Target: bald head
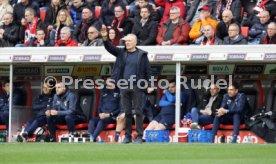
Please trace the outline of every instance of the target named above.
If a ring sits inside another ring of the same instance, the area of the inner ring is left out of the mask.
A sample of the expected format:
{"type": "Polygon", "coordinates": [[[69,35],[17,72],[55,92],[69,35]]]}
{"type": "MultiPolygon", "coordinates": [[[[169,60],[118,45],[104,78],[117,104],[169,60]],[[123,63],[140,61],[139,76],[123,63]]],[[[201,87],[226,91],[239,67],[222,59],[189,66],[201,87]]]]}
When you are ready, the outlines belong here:
{"type": "Polygon", "coordinates": [[[270,15],[268,11],[261,11],[259,16],[260,20],[261,25],[262,24],[265,24],[269,22],[270,18],[270,15]]]}
{"type": "Polygon", "coordinates": [[[231,20],[233,19],[233,15],[231,10],[224,10],[222,14],[222,19],[224,23],[229,24],[230,24],[231,20]]]}

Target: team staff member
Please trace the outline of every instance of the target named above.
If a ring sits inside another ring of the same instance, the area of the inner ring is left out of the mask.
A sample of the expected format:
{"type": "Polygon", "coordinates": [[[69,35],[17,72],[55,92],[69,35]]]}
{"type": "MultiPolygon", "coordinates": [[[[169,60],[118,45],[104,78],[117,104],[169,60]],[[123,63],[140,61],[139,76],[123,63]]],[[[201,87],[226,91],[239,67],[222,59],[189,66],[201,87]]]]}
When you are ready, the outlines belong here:
{"type": "Polygon", "coordinates": [[[59,81],[56,85],[56,95],[55,93],[53,100],[52,107],[51,109],[46,111],[45,113],[47,117],[47,122],[51,137],[50,141],[55,141],[56,139],[56,124],[67,124],[69,132],[69,134],[71,134],[75,131],[75,127],[74,127],[76,123],[81,123],[86,121],[86,118],[81,110],[77,108],[77,99],[75,94],[69,90],[67,86],[66,87],[64,83],[60,82],[59,81]]]}
{"type": "MultiPolygon", "coordinates": [[[[104,25],[101,30],[101,34],[103,38],[104,44],[105,49],[110,53],[116,57],[116,60],[113,69],[111,78],[116,82],[121,79],[128,80],[134,75],[136,76],[136,81],[141,79],[149,81],[151,74],[151,69],[149,61],[147,55],[148,53],[136,47],[137,43],[137,37],[133,34],[129,34],[122,39],[125,41],[125,48],[118,48],[112,45],[112,44],[107,38],[107,31],[104,25]]],[[[142,110],[143,98],[143,90],[139,88],[135,82],[133,87],[129,87],[126,89],[121,89],[120,91],[121,95],[121,99],[122,105],[125,111],[125,125],[126,133],[124,138],[123,143],[128,143],[132,142],[132,106],[134,106],[136,117],[136,130],[138,134],[136,140],[137,143],[142,143],[143,129],[143,114],[142,110]]],[[[154,90],[151,88],[147,88],[148,93],[154,90]]]]}

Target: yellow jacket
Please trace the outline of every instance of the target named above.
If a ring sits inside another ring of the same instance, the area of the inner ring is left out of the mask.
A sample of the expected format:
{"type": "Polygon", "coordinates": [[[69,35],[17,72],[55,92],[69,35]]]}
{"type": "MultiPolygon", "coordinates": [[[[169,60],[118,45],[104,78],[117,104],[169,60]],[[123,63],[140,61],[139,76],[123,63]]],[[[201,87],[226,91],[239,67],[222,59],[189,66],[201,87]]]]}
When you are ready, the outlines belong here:
{"type": "Polygon", "coordinates": [[[203,27],[209,24],[214,28],[214,31],[216,31],[217,21],[212,19],[209,17],[203,22],[202,23],[200,19],[196,21],[192,27],[191,31],[189,33],[189,37],[193,40],[197,39],[198,38],[202,35],[200,29],[201,31],[201,27],[203,27]]]}

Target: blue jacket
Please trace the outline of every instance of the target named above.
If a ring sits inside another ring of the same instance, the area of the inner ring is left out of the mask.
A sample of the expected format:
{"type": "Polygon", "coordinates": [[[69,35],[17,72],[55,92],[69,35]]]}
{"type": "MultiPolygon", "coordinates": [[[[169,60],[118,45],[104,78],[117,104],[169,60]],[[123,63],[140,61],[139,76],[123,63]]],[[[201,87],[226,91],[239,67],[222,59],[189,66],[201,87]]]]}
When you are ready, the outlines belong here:
{"type": "Polygon", "coordinates": [[[76,95],[72,92],[68,90],[67,89],[66,93],[65,93],[61,95],[57,95],[55,94],[53,99],[52,108],[58,111],[58,116],[62,116],[70,114],[83,114],[81,110],[78,110],[77,105],[77,100],[76,95]]]}
{"type": "MultiPolygon", "coordinates": [[[[111,78],[117,82],[118,80],[123,79],[123,75],[125,67],[125,62],[127,55],[127,50],[124,48],[119,48],[113,45],[112,44],[109,40],[105,40],[104,43],[105,49],[110,53],[116,57],[116,60],[113,66],[111,78]]],[[[139,55],[137,63],[137,71],[136,75],[137,75],[136,79],[137,81],[140,79],[146,79],[148,82],[152,74],[151,68],[147,55],[148,53],[142,50],[137,48],[138,52],[139,51],[138,55],[139,55]]]]}
{"type": "Polygon", "coordinates": [[[33,102],[33,107],[32,105],[33,111],[37,114],[35,115],[40,116],[45,115],[45,111],[47,110],[47,105],[49,104],[51,106],[53,101],[53,97],[52,93],[51,95],[49,95],[42,94],[38,96],[33,102]]]}
{"type": "MultiPolygon", "coordinates": [[[[26,105],[26,98],[25,100],[26,95],[24,95],[24,94],[21,90],[17,89],[16,88],[13,92],[13,100],[12,104],[14,105],[18,105],[22,106],[26,105]]],[[[2,94],[0,97],[0,111],[9,111],[9,96],[4,90],[2,94]]]]}
{"type": "Polygon", "coordinates": [[[223,100],[221,106],[223,108],[229,110],[229,113],[243,113],[245,112],[246,104],[247,100],[245,94],[241,93],[239,93],[234,97],[232,98],[227,95],[229,94],[225,94],[223,97],[223,100]]]}
{"type": "Polygon", "coordinates": [[[254,24],[249,31],[248,36],[251,37],[249,38],[253,40],[257,39],[261,39],[266,33],[267,28],[268,24],[261,24],[260,22],[255,24],[254,24]]]}
{"type": "Polygon", "coordinates": [[[116,118],[120,112],[121,111],[120,94],[118,89],[110,89],[104,88],[102,91],[99,104],[98,113],[112,113],[112,118],[116,118]]]}
{"type": "MultiPolygon", "coordinates": [[[[160,114],[168,114],[175,115],[175,104],[176,98],[175,94],[171,94],[168,90],[166,90],[159,103],[160,108],[161,106],[161,110],[160,114]]],[[[181,104],[184,105],[188,98],[188,95],[186,93],[182,92],[181,93],[181,104]]]]}

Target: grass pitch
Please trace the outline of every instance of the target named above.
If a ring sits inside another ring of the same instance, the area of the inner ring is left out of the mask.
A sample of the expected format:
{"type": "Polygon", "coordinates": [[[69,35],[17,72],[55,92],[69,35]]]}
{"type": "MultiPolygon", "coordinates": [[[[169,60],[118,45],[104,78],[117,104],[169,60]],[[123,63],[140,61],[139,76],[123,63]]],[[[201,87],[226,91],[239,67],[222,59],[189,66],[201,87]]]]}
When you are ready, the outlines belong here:
{"type": "Polygon", "coordinates": [[[0,144],[0,164],[88,164],[92,163],[105,164],[109,163],[124,164],[128,163],[131,164],[158,164],[162,163],[169,164],[177,163],[182,164],[243,164],[276,164],[276,144],[265,144],[261,145],[247,144],[171,144],[150,144],[146,143],[141,145],[133,144],[123,145],[125,144],[101,143],[87,143],[83,144],[79,143],[71,143],[66,144],[60,143],[20,143],[10,144],[4,143],[6,144],[0,144]]]}

